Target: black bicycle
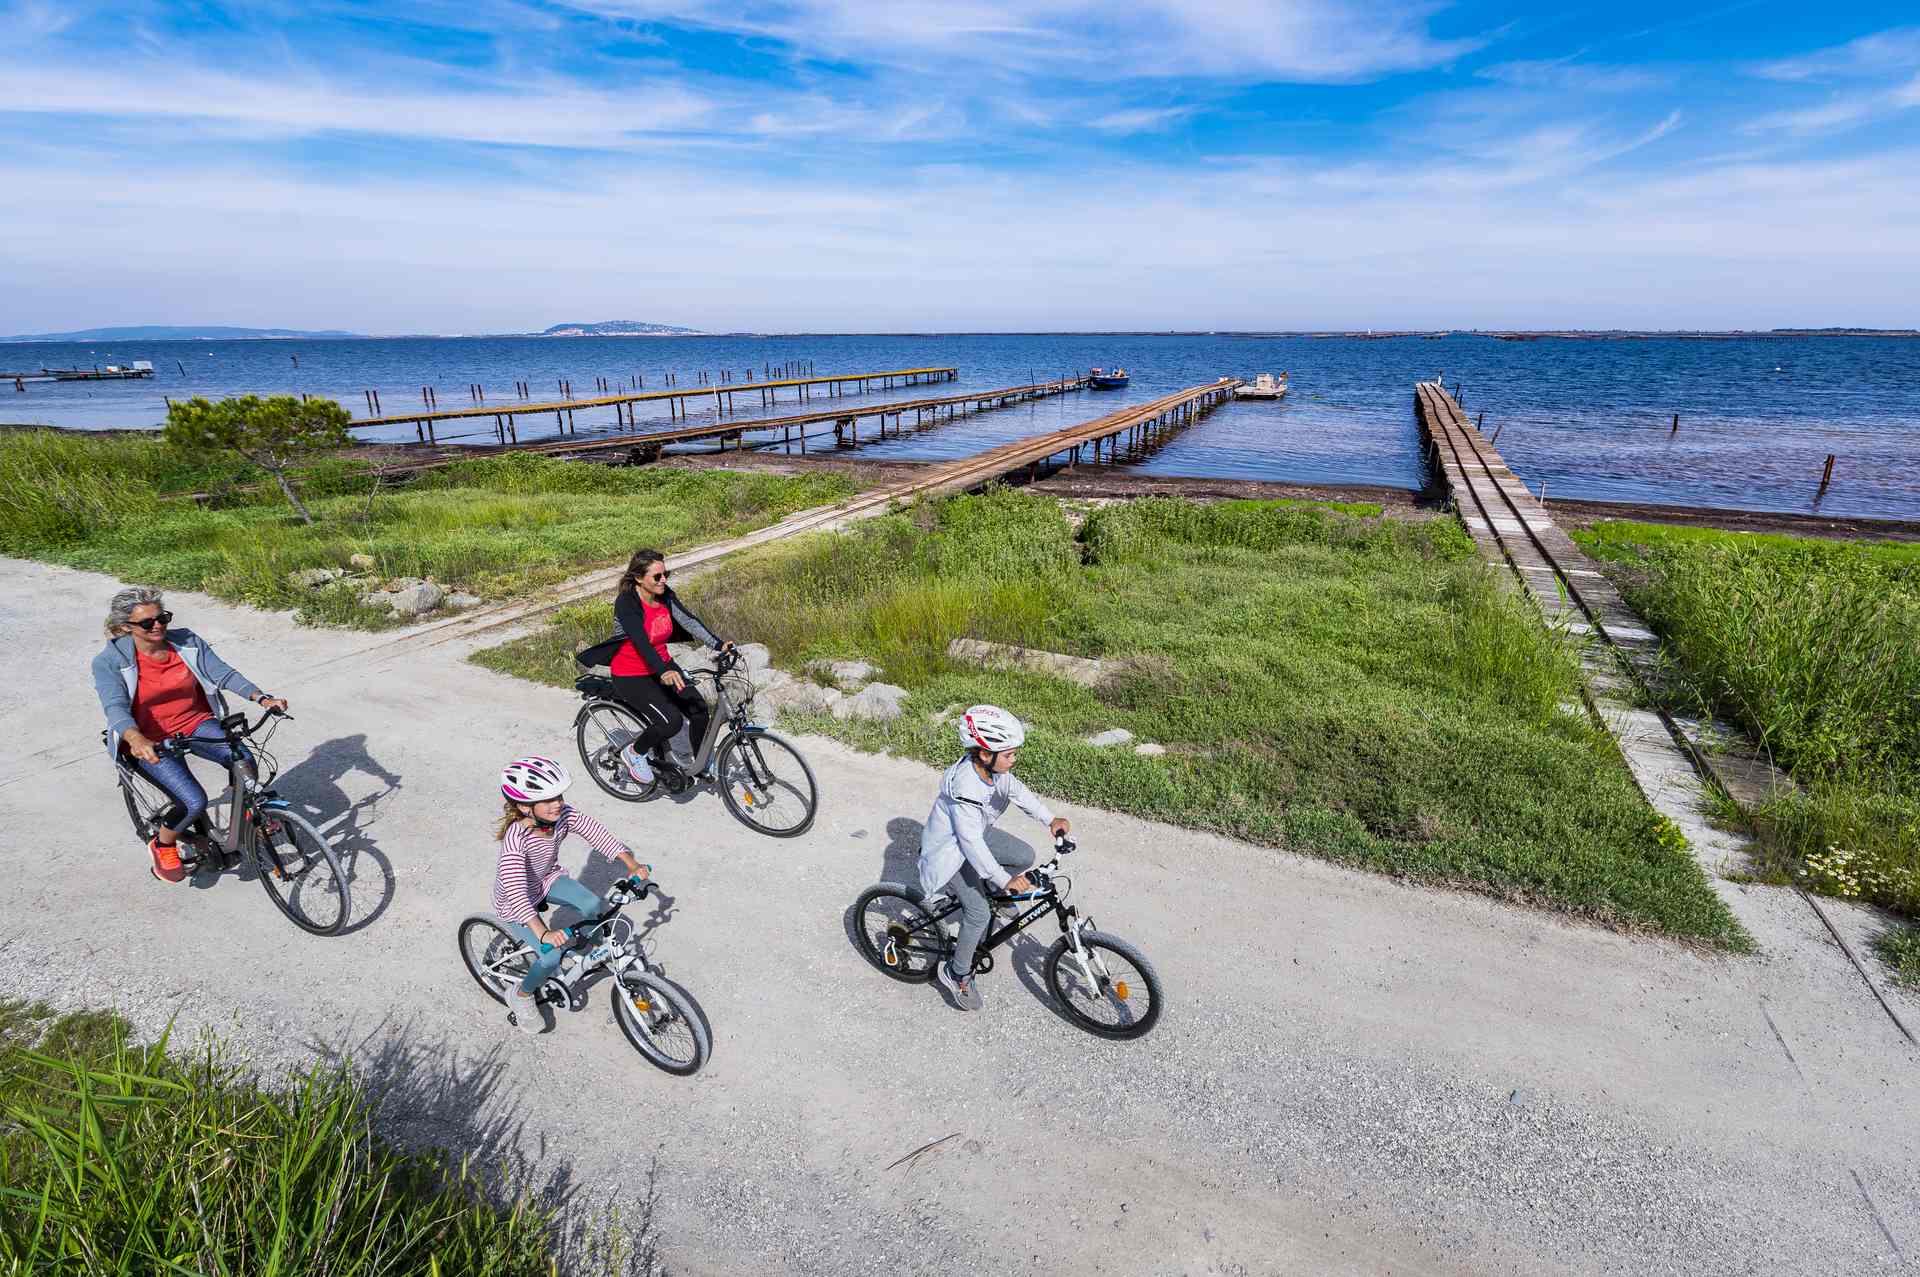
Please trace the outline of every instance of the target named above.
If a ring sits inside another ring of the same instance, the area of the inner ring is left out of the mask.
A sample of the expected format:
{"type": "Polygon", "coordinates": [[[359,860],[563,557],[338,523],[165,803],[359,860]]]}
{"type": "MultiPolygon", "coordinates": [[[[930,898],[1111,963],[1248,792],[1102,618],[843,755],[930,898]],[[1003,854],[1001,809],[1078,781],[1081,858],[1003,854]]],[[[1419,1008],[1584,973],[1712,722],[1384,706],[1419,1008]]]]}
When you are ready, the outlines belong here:
{"type": "MultiPolygon", "coordinates": [[[[1141,952],[1130,943],[1096,929],[1092,917],[1081,918],[1076,906],[1066,904],[1072,879],[1059,872],[1059,859],[1075,850],[1076,844],[1063,835],[1055,839],[1056,858],[1027,871],[1033,890],[996,899],[995,905],[1019,910],[1010,917],[997,917],[976,951],[972,972],[977,975],[993,970],[993,951],[1050,912],[1057,918],[1062,934],[1047,954],[1043,969],[1046,986],[1071,1022],[1092,1034],[1111,1039],[1137,1039],[1153,1029],[1161,1013],[1164,997],[1157,972],[1141,952]]],[[[854,905],[855,934],[862,954],[882,973],[906,983],[924,983],[934,978],[937,963],[947,961],[955,949],[944,922],[960,910],[959,902],[942,893],[927,900],[917,886],[883,882],[863,892],[854,905]]]]}
{"type": "MultiPolygon", "coordinates": [[[[177,830],[180,859],[195,872],[232,870],[252,861],[262,886],[278,908],[295,925],[318,936],[339,934],[350,916],[350,881],[328,839],[270,787],[279,765],[265,745],[287,714],[271,709],[250,724],[244,711],[217,720],[233,753],[225,829],[213,823],[213,805],[187,829],[178,829],[183,807],[133,766],[124,749],[115,759],[118,782],[132,826],[143,842],[152,840],[160,827],[177,830]],[[243,742],[256,761],[249,762],[243,742]],[[274,726],[255,738],[270,721],[274,726]]],[[[174,740],[157,743],[157,752],[184,759],[191,756],[174,740]]]]}
{"type": "Polygon", "coordinates": [[[739,670],[745,659],[731,649],[716,653],[714,668],[688,671],[689,680],[711,682],[713,694],[707,731],[684,769],[669,758],[663,745],[648,754],[655,779],[647,784],[636,779],[621,757],[624,748],[643,733],[638,714],[615,698],[612,678],[591,674],[578,678],[575,685],[584,701],[575,718],[576,743],[583,765],[602,790],[621,801],[642,802],[663,792],[678,793],[703,782],[715,785],[732,814],[751,828],[774,837],[797,837],[812,825],[817,808],[817,785],[809,765],[791,742],[752,720],[753,685],[739,670]]]}
{"type": "MultiPolygon", "coordinates": [[[[650,964],[641,935],[620,915],[624,906],[658,890],[651,880],[625,881],[616,885],[606,898],[612,908],[598,920],[568,928],[567,951],[558,970],[535,995],[534,1000],[575,1012],[586,1008],[592,973],[604,969],[613,973],[612,1004],[620,1029],[637,1051],[663,1071],[682,1076],[697,1072],[711,1053],[708,1028],[686,991],[670,981],[650,964]]],[[[484,991],[504,1006],[536,959],[534,949],[495,914],[473,914],[460,923],[457,940],[465,967],[484,991]]]]}

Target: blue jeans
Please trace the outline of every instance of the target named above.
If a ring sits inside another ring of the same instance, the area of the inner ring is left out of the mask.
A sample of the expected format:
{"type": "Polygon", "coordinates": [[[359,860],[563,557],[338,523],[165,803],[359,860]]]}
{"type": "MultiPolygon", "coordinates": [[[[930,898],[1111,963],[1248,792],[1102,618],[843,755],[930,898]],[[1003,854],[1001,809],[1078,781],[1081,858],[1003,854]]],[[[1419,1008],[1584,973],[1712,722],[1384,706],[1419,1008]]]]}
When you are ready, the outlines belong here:
{"type": "MultiPolygon", "coordinates": [[[[558,970],[566,949],[565,945],[554,946],[541,953],[541,944],[531,927],[507,922],[507,929],[533,948],[537,954],[534,963],[519,985],[520,993],[531,995],[558,970]]],[[[570,877],[564,875],[556,879],[548,891],[546,899],[566,906],[576,911],[584,922],[596,921],[602,913],[604,903],[601,897],[570,877]]]]}
{"type": "MultiPolygon", "coordinates": [[[[174,800],[174,808],[161,815],[161,824],[176,832],[188,828],[206,812],[208,795],[191,771],[185,758],[162,753],[156,763],[147,763],[136,758],[132,760],[137,770],[174,800]]],[[[225,734],[216,720],[210,719],[200,724],[189,736],[170,738],[187,752],[225,767],[231,767],[235,751],[226,742],[225,734]]],[[[239,749],[240,756],[252,762],[252,754],[242,745],[239,749]]]]}

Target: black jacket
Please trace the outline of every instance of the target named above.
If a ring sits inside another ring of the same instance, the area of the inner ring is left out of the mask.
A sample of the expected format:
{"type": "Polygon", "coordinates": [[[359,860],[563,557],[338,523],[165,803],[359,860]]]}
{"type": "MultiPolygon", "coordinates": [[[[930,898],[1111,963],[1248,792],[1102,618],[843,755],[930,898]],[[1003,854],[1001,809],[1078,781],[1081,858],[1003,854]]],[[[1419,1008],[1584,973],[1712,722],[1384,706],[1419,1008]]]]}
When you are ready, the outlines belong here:
{"type": "MultiPolygon", "coordinates": [[[[670,662],[662,662],[652,644],[646,639],[643,609],[636,590],[629,589],[617,595],[614,606],[615,633],[607,639],[576,654],[575,660],[584,667],[607,666],[629,638],[652,675],[656,677],[677,666],[670,662]]],[[[669,641],[694,641],[717,650],[723,642],[688,609],[669,585],[661,600],[668,610],[674,625],[669,641]]]]}

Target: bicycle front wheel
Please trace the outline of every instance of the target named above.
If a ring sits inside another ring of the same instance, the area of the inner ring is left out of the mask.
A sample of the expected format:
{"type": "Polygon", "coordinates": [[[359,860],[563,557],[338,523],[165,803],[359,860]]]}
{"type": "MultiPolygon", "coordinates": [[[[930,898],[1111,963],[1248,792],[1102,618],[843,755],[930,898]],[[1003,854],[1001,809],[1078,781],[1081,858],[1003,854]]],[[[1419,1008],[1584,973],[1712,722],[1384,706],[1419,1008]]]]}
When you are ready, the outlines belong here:
{"type": "Polygon", "coordinates": [[[642,726],[637,716],[624,706],[608,701],[593,701],[581,710],[576,720],[576,743],[583,765],[602,790],[621,801],[640,802],[652,796],[658,788],[658,780],[643,784],[635,778],[620,757],[622,748],[642,735],[642,726]]]}
{"type": "Polygon", "coordinates": [[[897,886],[883,883],[865,891],[854,904],[855,935],[862,955],[882,973],[902,982],[923,983],[933,978],[936,964],[951,952],[943,928],[922,905],[897,886]]]}
{"type": "Polygon", "coordinates": [[[641,1055],[664,1071],[677,1076],[688,1076],[698,1071],[712,1052],[707,1028],[685,992],[662,977],[640,970],[623,971],[615,982],[612,995],[616,1019],[624,1035],[641,1055]]]}
{"type": "Polygon", "coordinates": [[[349,881],[334,850],[317,828],[294,812],[277,808],[255,812],[254,854],[261,884],[277,907],[298,927],[317,935],[337,935],[348,921],[350,909],[349,881]]]}
{"type": "Polygon", "coordinates": [[[1138,949],[1121,939],[1088,929],[1079,933],[1085,961],[1073,954],[1065,935],[1054,944],[1045,960],[1045,983],[1067,1016],[1076,1026],[1098,1036],[1113,1039],[1135,1039],[1152,1030],[1162,1011],[1163,995],[1158,973],[1138,949]]]}
{"type": "Polygon", "coordinates": [[[793,745],[774,733],[756,730],[736,732],[721,745],[715,766],[716,779],[728,809],[747,826],[774,837],[795,837],[809,829],[817,809],[817,789],[811,768],[793,745]]]}
{"type": "Polygon", "coordinates": [[[463,962],[472,977],[489,996],[504,1004],[509,990],[516,989],[531,967],[534,959],[532,950],[525,941],[507,931],[498,920],[489,915],[473,915],[463,920],[458,929],[458,942],[463,962]]]}

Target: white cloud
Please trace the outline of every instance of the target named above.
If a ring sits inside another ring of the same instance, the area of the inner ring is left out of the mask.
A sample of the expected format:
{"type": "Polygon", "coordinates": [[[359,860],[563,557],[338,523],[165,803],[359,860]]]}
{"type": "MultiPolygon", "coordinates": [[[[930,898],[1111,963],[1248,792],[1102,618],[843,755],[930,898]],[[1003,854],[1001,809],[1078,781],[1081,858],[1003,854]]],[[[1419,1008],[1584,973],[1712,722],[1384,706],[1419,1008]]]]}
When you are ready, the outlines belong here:
{"type": "Polygon", "coordinates": [[[1920,28],[1899,28],[1876,33],[1841,45],[1798,57],[1761,64],[1753,68],[1754,74],[1770,79],[1785,81],[1810,81],[1881,76],[1920,66],[1920,28]]]}
{"type": "Polygon", "coordinates": [[[1029,72],[1044,68],[1081,78],[1222,76],[1341,83],[1443,64],[1480,46],[1480,39],[1437,39],[1427,31],[1427,20],[1441,5],[1383,0],[1144,0],[1118,5],[1103,0],[671,0],[574,0],[585,11],[696,24],[790,42],[814,56],[884,63],[967,65],[1029,72]]]}
{"type": "Polygon", "coordinates": [[[1193,105],[1161,108],[1134,108],[1111,112],[1090,121],[1088,127],[1115,134],[1132,134],[1164,129],[1195,114],[1197,110],[1193,105]]]}

